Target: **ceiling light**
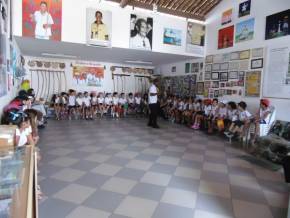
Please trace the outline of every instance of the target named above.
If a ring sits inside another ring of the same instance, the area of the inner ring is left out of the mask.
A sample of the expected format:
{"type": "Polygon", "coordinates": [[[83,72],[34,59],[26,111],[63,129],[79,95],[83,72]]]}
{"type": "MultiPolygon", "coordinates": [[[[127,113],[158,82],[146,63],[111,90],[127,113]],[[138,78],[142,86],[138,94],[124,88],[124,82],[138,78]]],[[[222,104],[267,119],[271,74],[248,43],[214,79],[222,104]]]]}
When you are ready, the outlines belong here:
{"type": "Polygon", "coordinates": [[[143,64],[152,65],[152,61],[148,61],[134,60],[126,60],[125,63],[136,64],[143,64]]]}
{"type": "Polygon", "coordinates": [[[40,55],[45,56],[53,57],[62,58],[68,58],[75,59],[78,57],[74,55],[70,55],[55,53],[43,53],[40,55]]]}

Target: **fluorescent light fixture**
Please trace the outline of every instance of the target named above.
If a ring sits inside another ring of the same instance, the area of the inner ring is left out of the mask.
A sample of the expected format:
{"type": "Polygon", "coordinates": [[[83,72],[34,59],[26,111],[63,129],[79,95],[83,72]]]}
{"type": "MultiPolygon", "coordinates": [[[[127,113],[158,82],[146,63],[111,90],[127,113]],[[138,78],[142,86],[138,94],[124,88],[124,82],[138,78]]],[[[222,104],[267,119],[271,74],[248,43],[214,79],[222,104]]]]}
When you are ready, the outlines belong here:
{"type": "Polygon", "coordinates": [[[125,63],[136,64],[145,64],[152,65],[152,61],[148,61],[134,60],[126,60],[125,63]]]}
{"type": "Polygon", "coordinates": [[[78,57],[74,55],[70,55],[55,53],[43,53],[40,55],[45,56],[51,57],[64,58],[68,58],[75,59],[78,57]]]}

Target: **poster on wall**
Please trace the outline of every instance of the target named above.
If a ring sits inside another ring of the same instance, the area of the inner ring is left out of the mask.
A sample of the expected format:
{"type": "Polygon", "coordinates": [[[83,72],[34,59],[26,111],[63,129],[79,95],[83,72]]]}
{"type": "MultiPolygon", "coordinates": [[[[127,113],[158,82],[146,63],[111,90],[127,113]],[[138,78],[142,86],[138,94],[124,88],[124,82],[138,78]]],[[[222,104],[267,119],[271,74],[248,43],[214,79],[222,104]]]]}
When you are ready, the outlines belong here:
{"type": "Polygon", "coordinates": [[[263,85],[263,96],[267,97],[278,98],[285,98],[290,99],[290,83],[289,85],[290,75],[289,67],[290,59],[290,47],[284,46],[279,47],[273,46],[268,48],[266,66],[264,80],[265,85],[263,85]]]}
{"type": "Polygon", "coordinates": [[[222,13],[222,17],[221,24],[224,25],[232,22],[232,18],[233,10],[232,8],[228,10],[227,10],[222,13]]]}
{"type": "Polygon", "coordinates": [[[22,36],[35,38],[39,39],[54,40],[61,41],[62,17],[62,0],[22,0],[22,36]]]}
{"type": "Polygon", "coordinates": [[[245,88],[245,96],[248,97],[259,97],[260,95],[260,91],[261,75],[261,71],[251,71],[246,73],[245,88]]]}
{"type": "Polygon", "coordinates": [[[86,31],[87,39],[87,43],[92,45],[103,46],[107,47],[111,46],[111,42],[112,22],[112,13],[108,11],[104,11],[92,8],[87,8],[86,11],[86,27],[87,27],[86,31]]]}
{"type": "Polygon", "coordinates": [[[266,27],[265,38],[266,40],[280,37],[290,35],[290,9],[289,9],[282,12],[271,15],[266,17],[266,27]]]}
{"type": "Polygon", "coordinates": [[[152,17],[148,17],[137,14],[131,14],[130,21],[130,48],[136,49],[147,50],[152,50],[153,29],[153,19],[152,17]]]}
{"type": "Polygon", "coordinates": [[[7,75],[6,71],[4,67],[0,67],[0,97],[1,97],[7,94],[7,75]]]}
{"type": "Polygon", "coordinates": [[[233,45],[234,29],[234,25],[227,27],[219,30],[218,37],[218,49],[222,49],[230,47],[234,46],[233,45]]]}
{"type": "Polygon", "coordinates": [[[246,0],[248,1],[245,1],[239,4],[239,17],[242,17],[250,14],[251,6],[251,0],[246,0]]]}
{"type": "Polygon", "coordinates": [[[182,31],[177,29],[168,28],[164,28],[163,39],[163,43],[169,45],[181,46],[182,42],[182,31]]]}
{"type": "Polygon", "coordinates": [[[203,25],[191,22],[188,22],[187,25],[186,47],[186,49],[187,53],[188,52],[200,54],[204,54],[204,50],[205,36],[205,26],[203,25]]]}
{"type": "Polygon", "coordinates": [[[74,66],[73,69],[73,84],[77,86],[88,86],[99,87],[103,87],[104,73],[104,68],[103,66],[97,67],[78,66],[74,66]]]}
{"type": "Polygon", "coordinates": [[[255,19],[253,18],[241,22],[236,25],[235,42],[237,43],[246,41],[251,40],[254,38],[254,27],[255,19]]]}

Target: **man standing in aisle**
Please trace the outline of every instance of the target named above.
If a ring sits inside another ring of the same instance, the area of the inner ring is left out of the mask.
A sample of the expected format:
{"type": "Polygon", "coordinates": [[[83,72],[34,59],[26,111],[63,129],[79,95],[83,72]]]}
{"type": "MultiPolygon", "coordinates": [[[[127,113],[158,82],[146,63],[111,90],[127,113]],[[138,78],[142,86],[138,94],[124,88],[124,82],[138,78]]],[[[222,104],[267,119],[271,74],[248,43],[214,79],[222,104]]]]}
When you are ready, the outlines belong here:
{"type": "Polygon", "coordinates": [[[156,86],[157,82],[157,79],[153,79],[155,80],[152,80],[152,83],[149,89],[148,99],[150,112],[149,115],[149,119],[148,126],[150,126],[154,128],[159,128],[159,126],[157,124],[158,106],[157,102],[158,100],[158,90],[156,86]]]}

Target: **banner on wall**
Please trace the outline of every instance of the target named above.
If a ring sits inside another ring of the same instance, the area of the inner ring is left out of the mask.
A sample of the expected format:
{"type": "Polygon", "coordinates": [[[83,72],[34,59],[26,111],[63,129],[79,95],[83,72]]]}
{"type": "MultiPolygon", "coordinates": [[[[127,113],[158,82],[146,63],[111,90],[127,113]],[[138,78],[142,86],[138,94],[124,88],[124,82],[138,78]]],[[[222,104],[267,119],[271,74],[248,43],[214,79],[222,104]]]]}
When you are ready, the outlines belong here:
{"type": "Polygon", "coordinates": [[[87,38],[87,43],[92,45],[103,46],[107,47],[111,46],[112,21],[112,13],[108,11],[104,11],[92,8],[87,8],[86,13],[87,38]]]}
{"type": "Polygon", "coordinates": [[[77,86],[88,86],[99,87],[103,87],[104,73],[104,67],[102,66],[98,67],[78,66],[74,66],[73,69],[73,84],[77,86]]]}
{"type": "Polygon", "coordinates": [[[233,46],[234,30],[234,25],[227,27],[219,30],[218,35],[218,49],[221,49],[231,47],[233,46]]]}
{"type": "Polygon", "coordinates": [[[33,37],[39,39],[54,40],[61,41],[62,15],[62,0],[22,0],[22,36],[29,37],[33,37]]]}
{"type": "Polygon", "coordinates": [[[191,22],[188,22],[187,25],[186,47],[186,51],[192,53],[202,54],[202,56],[204,52],[205,34],[205,26],[203,25],[191,22]]]}
{"type": "Polygon", "coordinates": [[[152,50],[153,29],[153,19],[152,17],[148,17],[137,14],[131,14],[130,21],[130,48],[137,49],[148,50],[152,50]]]}

